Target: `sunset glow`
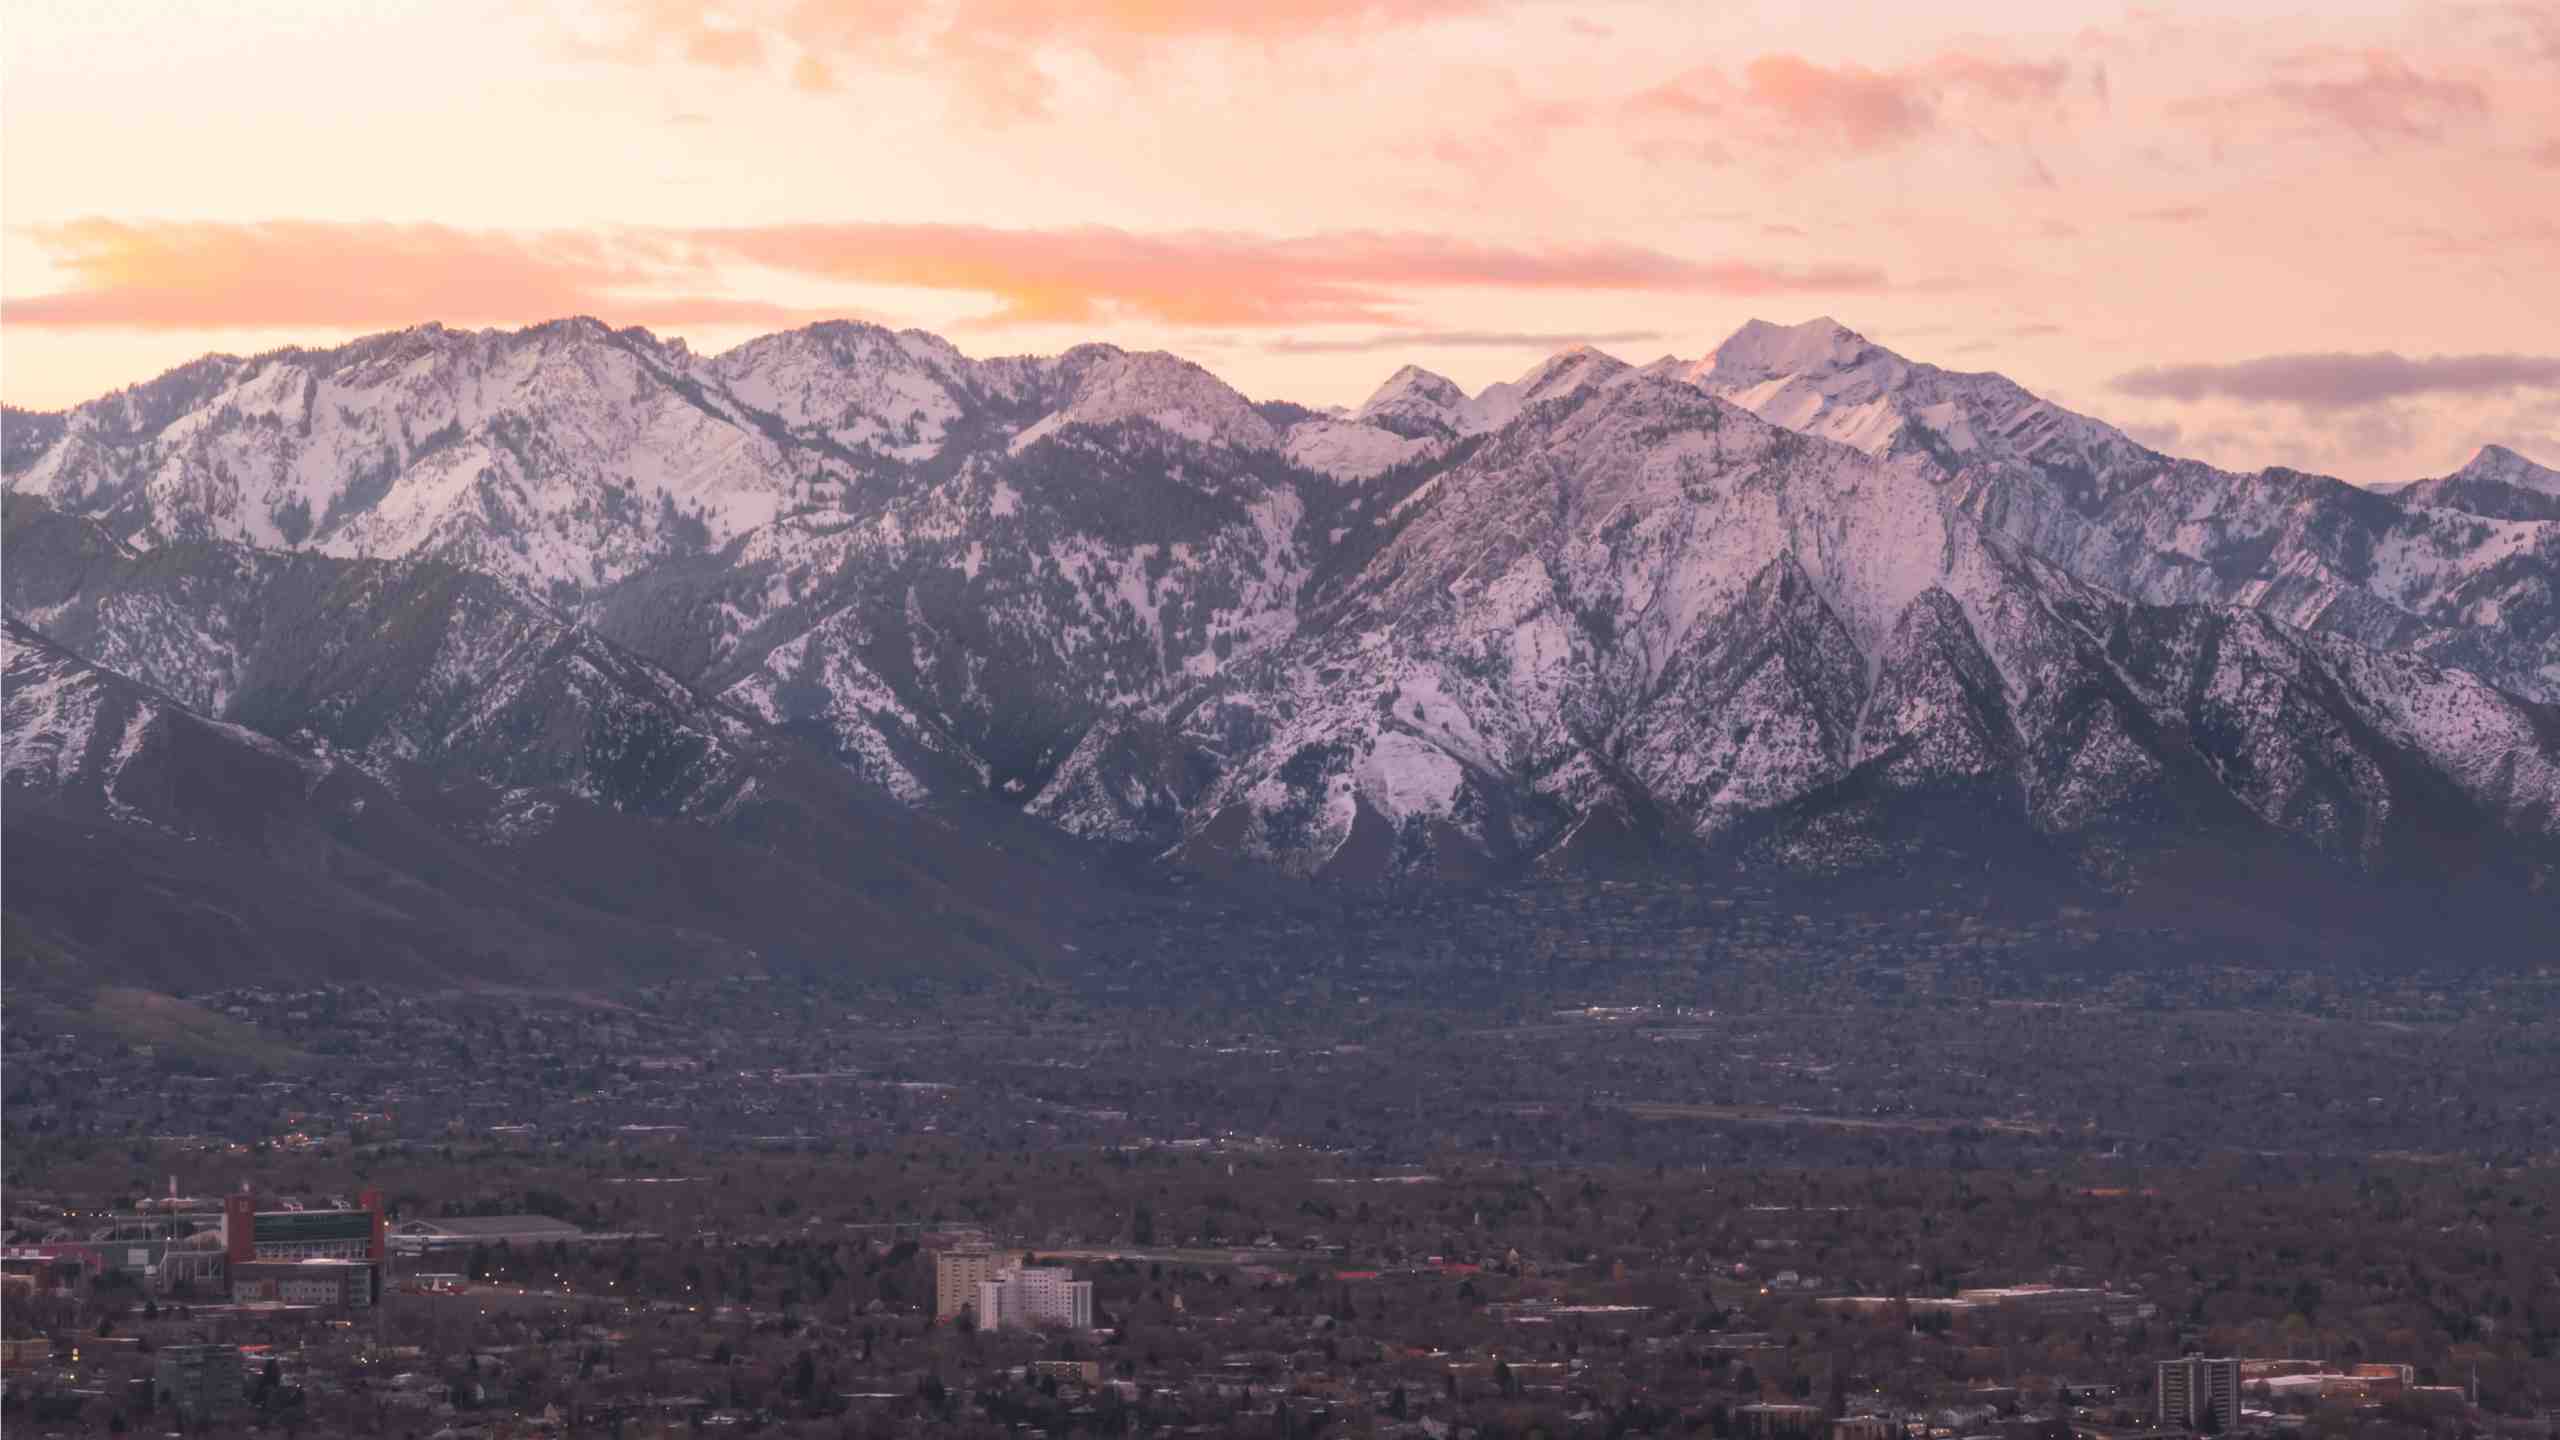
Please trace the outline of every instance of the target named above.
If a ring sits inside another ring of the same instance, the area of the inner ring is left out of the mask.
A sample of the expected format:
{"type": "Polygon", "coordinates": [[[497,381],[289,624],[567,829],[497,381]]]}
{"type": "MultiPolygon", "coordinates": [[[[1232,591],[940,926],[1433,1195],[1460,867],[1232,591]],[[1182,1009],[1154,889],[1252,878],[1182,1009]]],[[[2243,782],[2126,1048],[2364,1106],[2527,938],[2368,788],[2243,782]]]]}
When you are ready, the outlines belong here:
{"type": "Polygon", "coordinates": [[[1918,359],[2000,372],[2164,448],[2241,467],[2283,463],[2375,482],[2449,471],[2485,441],[2560,460],[2560,2],[2332,6],[2318,18],[2207,6],[1849,6],[1843,15],[1673,4],[1554,5],[1483,0],[1293,0],[1270,4],[624,0],[207,7],[36,3],[15,7],[6,57],[4,398],[58,409],[212,351],[319,342],[421,322],[510,327],[579,312],[684,336],[700,349],[833,315],[936,330],[975,354],[1054,350],[1091,338],[1185,353],[1257,397],[1349,403],[1408,360],[1480,386],[1581,338],[1639,360],[1703,353],[1745,319],[1831,315],[1918,359]]]}

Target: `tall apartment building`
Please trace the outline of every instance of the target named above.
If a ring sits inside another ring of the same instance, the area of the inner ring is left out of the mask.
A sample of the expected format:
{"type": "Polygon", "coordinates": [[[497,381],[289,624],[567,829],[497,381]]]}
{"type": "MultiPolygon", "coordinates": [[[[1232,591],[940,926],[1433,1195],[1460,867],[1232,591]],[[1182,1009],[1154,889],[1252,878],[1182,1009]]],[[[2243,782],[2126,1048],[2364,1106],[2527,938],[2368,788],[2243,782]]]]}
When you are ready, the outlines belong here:
{"type": "Polygon", "coordinates": [[[977,1311],[981,1285],[997,1278],[1006,1264],[991,1249],[980,1247],[938,1251],[935,1256],[936,1274],[936,1294],[935,1317],[938,1323],[949,1323],[966,1310],[977,1311]]]}
{"type": "Polygon", "coordinates": [[[2240,1368],[2238,1359],[2191,1356],[2159,1363],[2157,1370],[2157,1424],[2195,1430],[2205,1428],[2209,1422],[2218,1433],[2229,1434],[2239,1428],[2240,1368]]]}
{"type": "Polygon", "coordinates": [[[1092,1284],[1073,1280],[1071,1271],[1064,1268],[1018,1267],[979,1285],[976,1312],[979,1326],[989,1329],[1059,1326],[1081,1330],[1092,1327],[1092,1284]]]}

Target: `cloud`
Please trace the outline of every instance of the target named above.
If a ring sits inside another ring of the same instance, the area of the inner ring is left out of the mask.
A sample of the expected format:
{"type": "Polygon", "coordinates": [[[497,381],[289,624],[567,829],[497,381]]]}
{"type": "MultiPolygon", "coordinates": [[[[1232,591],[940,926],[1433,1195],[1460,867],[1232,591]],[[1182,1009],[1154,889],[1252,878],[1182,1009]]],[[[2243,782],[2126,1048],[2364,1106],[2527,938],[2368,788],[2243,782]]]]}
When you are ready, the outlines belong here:
{"type": "Polygon", "coordinates": [[[2183,427],[2174,420],[2162,420],[2151,423],[2127,423],[2121,427],[2126,434],[2141,444],[2158,451],[2173,452],[2185,437],[2183,427]]]}
{"type": "Polygon", "coordinates": [[[628,232],[518,234],[422,225],[288,221],[230,224],[85,220],[27,227],[25,232],[73,282],[68,290],[0,301],[0,315],[8,324],[52,328],[197,329],[398,327],[432,319],[462,324],[516,323],[565,315],[610,313],[629,324],[787,324],[801,313],[778,304],[694,290],[713,279],[705,266],[659,238],[628,232]]]}
{"type": "Polygon", "coordinates": [[[788,279],[975,294],[993,305],[981,324],[1081,323],[1131,319],[1188,328],[1400,323],[1415,291],[1464,288],[1519,292],[1689,293],[1743,296],[1880,289],[1887,278],[1871,266],[1693,258],[1632,246],[1503,247],[1439,234],[1341,231],[1287,238],[1230,232],[1139,233],[1099,227],[1033,230],[935,224],[872,224],[533,232],[291,221],[244,224],[87,220],[25,231],[72,283],[66,290],[0,302],[0,319],[30,327],[168,329],[391,327],[433,319],[457,323],[517,323],[579,313],[649,324],[790,324],[808,312],[736,290],[738,271],[772,272],[788,279]]]}
{"type": "Polygon", "coordinates": [[[1286,338],[1272,341],[1262,348],[1280,354],[1349,354],[1441,348],[1488,348],[1556,351],[1578,344],[1598,346],[1657,343],[1667,338],[1663,332],[1636,330],[1590,333],[1568,332],[1515,332],[1448,330],[1386,331],[1342,340],[1286,338]]]}
{"type": "Polygon", "coordinates": [[[2384,141],[2439,141],[2453,125],[2486,117],[2490,107],[2486,92],[2472,81],[2434,76],[2417,70],[2398,56],[2379,51],[2344,53],[2310,50],[2275,60],[2264,83],[2247,89],[2186,100],[2171,106],[2172,113],[2200,117],[2219,126],[2292,122],[2319,131],[2345,132],[2375,145],[2384,141]]]}
{"type": "Polygon", "coordinates": [[[1875,150],[1917,136],[1932,127],[1935,115],[1908,76],[1851,65],[1828,69],[1794,55],[1768,55],[1750,62],[1743,75],[1747,101],[1792,127],[1833,141],[1852,151],[1875,150]]]}
{"type": "Polygon", "coordinates": [[[1624,108],[1636,117],[1676,121],[1721,121],[1741,116],[1761,127],[1763,141],[1811,141],[1844,153],[1872,153],[1909,143],[1943,128],[1950,106],[2013,108],[2059,103],[2070,75],[2064,61],[2023,62],[1951,50],[1919,65],[1879,70],[1854,64],[1827,66],[1787,52],[1763,55],[1744,65],[1738,83],[1714,66],[1695,67],[1629,97],[1624,108]]]}
{"type": "Polygon", "coordinates": [[[2052,102],[2061,95],[2068,78],[2068,67],[2063,61],[2025,62],[1993,59],[1962,52],[1946,52],[1918,70],[1919,79],[1940,89],[1964,92],[2004,104],[2017,105],[2052,102]]]}
{"type": "Polygon", "coordinates": [[[2420,395],[2491,393],[2526,388],[2560,387],[2560,356],[2497,354],[2408,357],[2389,352],[2276,355],[2228,364],[2195,364],[2143,368],[2119,376],[2111,383],[2122,393],[2187,402],[2216,399],[2285,404],[2308,410],[2346,410],[2420,395]]]}
{"type": "Polygon", "coordinates": [[[1079,58],[1128,74],[1165,49],[1186,44],[1232,42],[1277,45],[1329,34],[1351,34],[1487,13],[1508,0],[1259,0],[1246,4],[1195,4],[1174,0],[605,0],[606,36],[578,48],[588,56],[639,64],[672,58],[714,69],[747,69],[788,54],[793,84],[813,92],[833,89],[846,65],[940,72],[977,99],[992,118],[1031,118],[1046,111],[1049,64],[1079,58]]]}

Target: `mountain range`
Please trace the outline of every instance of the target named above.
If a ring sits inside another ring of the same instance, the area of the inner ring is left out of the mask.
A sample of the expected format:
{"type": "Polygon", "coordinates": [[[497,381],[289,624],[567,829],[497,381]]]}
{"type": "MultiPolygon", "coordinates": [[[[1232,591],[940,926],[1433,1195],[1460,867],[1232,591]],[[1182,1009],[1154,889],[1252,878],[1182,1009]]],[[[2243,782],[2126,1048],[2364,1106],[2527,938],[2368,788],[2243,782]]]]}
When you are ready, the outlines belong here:
{"type": "MultiPolygon", "coordinates": [[[[211,357],[63,414],[0,414],[7,483],[9,910],[75,950],[139,945],[108,881],[29,867],[27,840],[98,858],[131,847],[173,917],[303,875],[325,878],[332,937],[383,926],[440,973],[577,973],[619,946],[648,963],[824,950],[854,914],[885,951],[979,966],[1020,956],[1039,906],[1106,852],[1154,868],[1399,884],[1687,856],[1825,875],[1905,870],[1964,856],[2123,892],[2197,854],[2276,854],[2346,886],[2546,900],[2560,860],[2560,475],[2494,445],[2453,475],[2371,490],[2285,469],[2240,474],[2159,453],[2004,379],[1912,362],[1831,321],[1747,325],[1703,358],[1635,366],[1580,346],[1477,394],[1408,366],[1352,410],[1253,402],[1188,361],[1090,344],[1051,358],[971,359],[935,336],[837,323],[772,335],[716,356],[580,318],[504,334],[423,327],[327,349],[211,357]]],[[[234,918],[240,955],[290,949],[290,917],[234,918]]]]}

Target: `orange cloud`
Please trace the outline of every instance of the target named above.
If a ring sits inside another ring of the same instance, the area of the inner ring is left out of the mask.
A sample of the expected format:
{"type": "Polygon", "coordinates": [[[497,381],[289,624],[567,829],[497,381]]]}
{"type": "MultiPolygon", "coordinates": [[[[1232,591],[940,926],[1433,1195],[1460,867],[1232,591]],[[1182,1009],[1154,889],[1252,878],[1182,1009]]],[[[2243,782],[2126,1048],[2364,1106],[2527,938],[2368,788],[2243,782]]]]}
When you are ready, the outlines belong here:
{"type": "Polygon", "coordinates": [[[712,280],[707,267],[659,238],[623,232],[516,234],[424,225],[282,221],[245,224],[92,220],[29,227],[26,233],[73,282],[67,290],[0,302],[0,315],[8,324],[60,328],[198,329],[403,326],[432,319],[461,324],[506,323],[571,314],[610,314],[638,324],[759,324],[786,321],[795,313],[780,305],[687,291],[712,280]]]}
{"type": "Polygon", "coordinates": [[[37,327],[171,329],[388,327],[435,319],[458,323],[514,323],[580,313],[659,325],[792,323],[805,312],[727,289],[730,273],[749,268],[802,279],[974,294],[994,304],[986,323],[1086,323],[1129,318],[1180,327],[1401,324],[1412,291],[1439,289],[1695,293],[1742,296],[1879,289],[1886,277],[1873,267],[1688,258],[1631,246],[1505,248],[1436,234],[1344,232],[1285,238],[1211,231],[1148,235],[1097,227],[1025,231],[954,225],[803,225],[721,229],[514,233],[421,226],[314,223],[138,223],[93,219],[26,232],[74,282],[67,290],[0,303],[6,322],[37,327]]]}
{"type": "Polygon", "coordinates": [[[1251,3],[1206,4],[1193,0],[776,0],[619,0],[611,6],[618,34],[600,53],[635,62],[672,55],[719,69],[761,62],[769,44],[796,52],[791,78],[804,89],[833,89],[842,65],[927,66],[944,71],[1005,116],[1035,116],[1045,105],[1048,82],[1040,67],[1047,58],[1083,57],[1127,73],[1163,47],[1202,42],[1286,43],[1322,34],[1404,26],[1486,12],[1508,0],[1255,0],[1251,3]]]}

